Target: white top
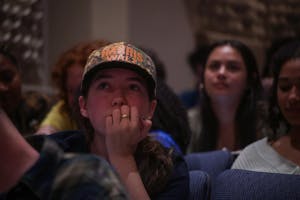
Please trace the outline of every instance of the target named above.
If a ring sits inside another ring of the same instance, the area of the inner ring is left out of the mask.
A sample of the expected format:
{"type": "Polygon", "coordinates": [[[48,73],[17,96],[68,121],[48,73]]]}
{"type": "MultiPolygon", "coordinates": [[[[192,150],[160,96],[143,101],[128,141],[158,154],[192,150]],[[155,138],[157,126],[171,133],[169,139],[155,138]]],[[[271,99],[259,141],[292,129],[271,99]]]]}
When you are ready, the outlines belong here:
{"type": "Polygon", "coordinates": [[[200,137],[200,133],[202,128],[201,119],[201,115],[199,107],[199,105],[196,106],[188,110],[187,114],[188,116],[189,123],[191,130],[192,134],[191,135],[190,143],[187,150],[188,153],[196,152],[197,150],[197,146],[199,146],[198,142],[200,137]]]}
{"type": "Polygon", "coordinates": [[[291,161],[283,157],[279,154],[271,147],[267,141],[267,137],[257,141],[247,146],[240,154],[235,161],[232,166],[233,169],[243,169],[252,171],[265,172],[275,173],[290,174],[300,174],[300,167],[291,161]]]}

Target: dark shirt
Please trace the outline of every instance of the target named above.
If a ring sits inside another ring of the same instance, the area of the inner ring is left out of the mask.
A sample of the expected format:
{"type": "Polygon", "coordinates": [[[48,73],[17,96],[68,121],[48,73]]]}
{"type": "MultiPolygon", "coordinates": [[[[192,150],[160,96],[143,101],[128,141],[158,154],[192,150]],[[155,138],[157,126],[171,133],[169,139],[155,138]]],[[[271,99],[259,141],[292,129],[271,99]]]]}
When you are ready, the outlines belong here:
{"type": "Polygon", "coordinates": [[[73,200],[83,200],[87,199],[91,200],[102,199],[128,199],[125,189],[122,185],[116,173],[106,161],[97,156],[89,154],[83,154],[65,153],[58,147],[56,143],[49,139],[44,137],[37,137],[39,142],[37,142],[35,147],[40,151],[40,157],[33,167],[26,172],[16,186],[7,192],[0,194],[0,200],[16,200],[20,199],[25,200],[40,200],[38,199],[46,200],[50,199],[56,200],[60,199],[73,200]]]}
{"type": "MultiPolygon", "coordinates": [[[[151,199],[163,199],[165,200],[170,199],[174,200],[175,199],[188,199],[189,191],[189,174],[187,166],[182,156],[176,153],[176,150],[173,158],[174,164],[174,168],[170,180],[169,180],[165,189],[155,197],[151,197],[151,199]]],[[[84,135],[81,131],[65,131],[54,134],[47,136],[52,139],[56,141],[56,142],[64,152],[83,153],[89,153],[89,149],[84,135]]],[[[44,136],[34,136],[29,138],[29,142],[35,146],[39,144],[41,139],[44,136]]]]}
{"type": "Polygon", "coordinates": [[[16,127],[23,136],[26,136],[35,133],[37,130],[39,125],[46,115],[50,107],[51,103],[51,102],[50,98],[45,95],[39,93],[34,91],[28,91],[23,94],[23,96],[22,101],[21,101],[16,110],[12,113],[7,112],[8,115],[11,120],[16,127]]]}
{"type": "Polygon", "coordinates": [[[197,105],[198,103],[199,105],[199,94],[198,90],[190,90],[186,91],[182,92],[184,93],[179,94],[179,97],[181,101],[187,110],[188,109],[189,109],[197,105]]]}

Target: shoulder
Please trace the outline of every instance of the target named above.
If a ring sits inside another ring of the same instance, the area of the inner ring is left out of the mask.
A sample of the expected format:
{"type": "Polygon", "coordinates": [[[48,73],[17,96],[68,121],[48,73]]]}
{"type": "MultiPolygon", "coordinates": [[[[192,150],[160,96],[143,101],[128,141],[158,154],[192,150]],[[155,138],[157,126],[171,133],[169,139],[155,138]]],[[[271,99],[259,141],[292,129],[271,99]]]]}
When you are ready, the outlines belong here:
{"type": "Polygon", "coordinates": [[[42,122],[40,126],[42,127],[48,125],[54,126],[53,127],[57,130],[67,130],[72,128],[70,127],[69,129],[70,120],[69,115],[61,108],[65,105],[64,101],[60,100],[51,108],[42,122]]]}
{"type": "Polygon", "coordinates": [[[202,122],[202,118],[199,105],[188,110],[188,118],[190,126],[192,132],[190,142],[187,149],[187,152],[193,152],[198,151],[200,136],[201,138],[202,122]]]}
{"type": "Polygon", "coordinates": [[[187,110],[188,116],[190,118],[201,117],[199,106],[198,104],[197,106],[195,106],[187,110]]]}
{"type": "Polygon", "coordinates": [[[52,109],[57,110],[55,109],[59,109],[65,105],[65,104],[64,100],[60,100],[58,101],[53,105],[52,109]]]}
{"type": "Polygon", "coordinates": [[[242,150],[240,154],[235,161],[232,166],[232,168],[239,169],[243,169],[255,171],[270,171],[270,168],[273,168],[271,163],[273,162],[269,163],[269,157],[275,156],[274,155],[274,151],[267,141],[267,137],[257,141],[249,145],[243,150],[242,150]]]}
{"type": "Polygon", "coordinates": [[[177,153],[175,154],[173,159],[174,161],[174,167],[173,171],[172,176],[174,179],[172,180],[180,180],[181,183],[182,185],[184,189],[186,185],[185,184],[189,182],[189,173],[187,164],[184,159],[183,156],[177,153]]]}
{"type": "Polygon", "coordinates": [[[166,188],[156,197],[152,199],[187,199],[189,194],[189,174],[187,165],[184,160],[182,156],[176,153],[174,154],[173,155],[173,159],[174,165],[171,176],[168,182],[166,188]]]}
{"type": "Polygon", "coordinates": [[[64,106],[65,102],[62,100],[60,100],[54,104],[51,108],[48,114],[49,116],[49,114],[53,115],[58,114],[61,112],[61,108],[64,106]]]}
{"type": "Polygon", "coordinates": [[[194,135],[197,131],[201,129],[201,122],[202,118],[200,110],[200,108],[201,107],[198,106],[194,107],[188,110],[187,113],[190,126],[193,133],[194,135]]]}

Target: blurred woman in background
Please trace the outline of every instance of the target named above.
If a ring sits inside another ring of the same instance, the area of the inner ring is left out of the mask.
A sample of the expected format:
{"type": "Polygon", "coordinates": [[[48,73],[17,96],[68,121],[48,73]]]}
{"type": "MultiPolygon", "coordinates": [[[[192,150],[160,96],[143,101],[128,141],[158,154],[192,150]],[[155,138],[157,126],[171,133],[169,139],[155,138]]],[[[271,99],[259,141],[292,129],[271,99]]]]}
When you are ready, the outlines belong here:
{"type": "Polygon", "coordinates": [[[273,69],[273,84],[271,88],[271,94],[269,112],[270,112],[269,121],[271,129],[266,137],[250,145],[244,149],[233,164],[232,168],[243,169],[254,171],[291,174],[300,174],[300,40],[289,43],[280,48],[273,58],[271,65],[273,69]]]}
{"type": "Polygon", "coordinates": [[[69,130],[74,130],[79,128],[76,122],[73,117],[73,110],[74,100],[79,89],[80,83],[85,65],[89,55],[93,50],[100,48],[110,43],[102,39],[97,41],[83,42],[76,45],[64,52],[59,58],[53,69],[52,74],[52,79],[54,83],[58,90],[58,100],[56,104],[52,107],[50,111],[42,122],[36,134],[50,134],[58,131],[69,130]]]}
{"type": "Polygon", "coordinates": [[[257,102],[260,98],[261,88],[262,88],[256,61],[254,56],[250,49],[244,44],[239,41],[233,40],[218,41],[210,46],[205,62],[204,69],[201,75],[202,82],[199,84],[201,105],[188,111],[189,118],[192,131],[192,136],[189,148],[189,152],[207,151],[225,148],[229,150],[238,150],[256,140],[257,114],[257,102]]]}

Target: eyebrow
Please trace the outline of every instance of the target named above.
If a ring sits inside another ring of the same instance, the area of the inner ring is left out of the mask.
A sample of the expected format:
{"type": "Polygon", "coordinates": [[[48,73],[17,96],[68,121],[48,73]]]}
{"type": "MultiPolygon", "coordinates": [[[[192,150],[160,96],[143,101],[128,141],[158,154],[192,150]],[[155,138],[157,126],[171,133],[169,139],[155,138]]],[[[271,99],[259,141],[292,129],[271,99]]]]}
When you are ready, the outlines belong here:
{"type": "Polygon", "coordinates": [[[139,77],[131,77],[127,79],[133,81],[138,82],[143,85],[146,85],[146,81],[143,79],[139,77]]]}
{"type": "Polygon", "coordinates": [[[228,60],[227,63],[231,63],[238,64],[242,65],[244,62],[243,61],[235,60],[228,60]]]}
{"type": "Polygon", "coordinates": [[[105,74],[101,73],[97,74],[93,79],[93,81],[96,81],[100,79],[108,78],[112,78],[112,76],[110,75],[105,74]]]}
{"type": "MultiPolygon", "coordinates": [[[[228,64],[226,63],[233,64],[231,63],[236,64],[242,65],[244,62],[243,61],[235,60],[231,59],[233,60],[226,60],[225,63],[228,64]]],[[[213,59],[209,62],[212,63],[217,63],[224,62],[218,59],[213,59]]]]}
{"type": "Polygon", "coordinates": [[[278,80],[295,80],[300,79],[300,77],[286,77],[282,76],[284,77],[278,77],[278,80]]]}

